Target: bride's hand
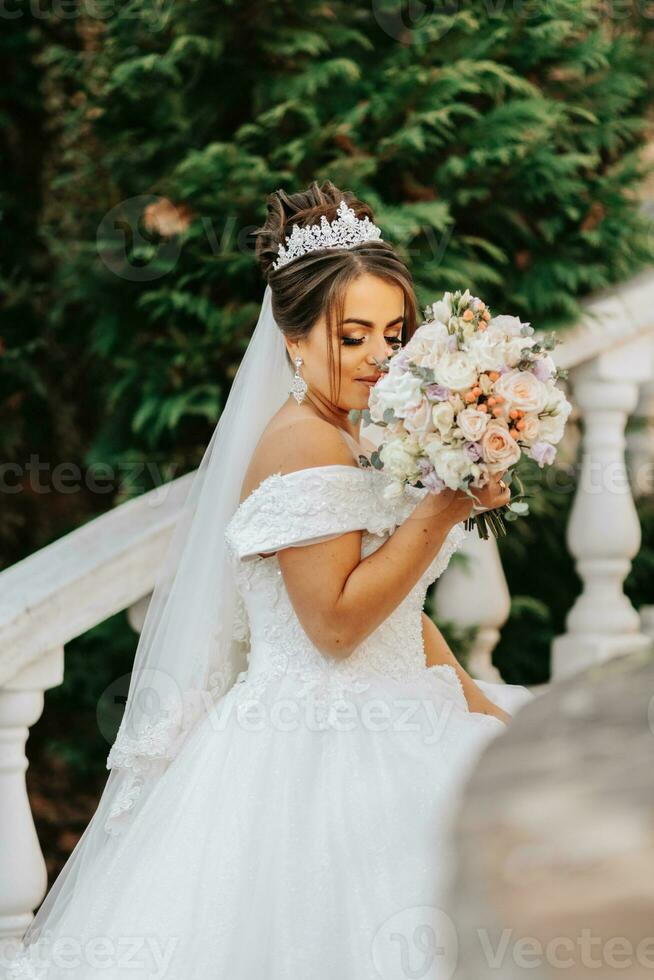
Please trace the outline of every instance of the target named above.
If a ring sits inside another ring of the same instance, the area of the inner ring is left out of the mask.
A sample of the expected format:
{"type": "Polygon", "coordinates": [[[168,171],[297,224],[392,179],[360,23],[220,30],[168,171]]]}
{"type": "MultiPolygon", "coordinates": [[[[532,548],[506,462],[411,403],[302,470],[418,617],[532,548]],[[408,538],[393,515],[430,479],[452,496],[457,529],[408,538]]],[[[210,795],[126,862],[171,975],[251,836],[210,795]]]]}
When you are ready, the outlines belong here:
{"type": "Polygon", "coordinates": [[[447,488],[438,493],[427,492],[414,511],[414,516],[423,517],[437,517],[452,525],[466,520],[471,514],[474,504],[474,500],[462,491],[447,488]]]}
{"type": "Polygon", "coordinates": [[[503,481],[504,472],[492,475],[488,484],[482,489],[471,489],[477,499],[472,503],[480,508],[491,510],[503,507],[509,503],[511,499],[511,490],[503,481]]]}

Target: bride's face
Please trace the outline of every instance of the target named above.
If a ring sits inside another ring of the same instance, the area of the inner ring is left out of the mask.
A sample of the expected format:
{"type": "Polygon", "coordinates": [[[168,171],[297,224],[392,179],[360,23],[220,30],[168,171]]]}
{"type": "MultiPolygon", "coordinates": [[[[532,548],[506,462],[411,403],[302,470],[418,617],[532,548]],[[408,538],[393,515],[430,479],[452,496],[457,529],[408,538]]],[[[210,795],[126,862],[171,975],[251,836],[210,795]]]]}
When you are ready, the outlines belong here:
{"type": "MultiPolygon", "coordinates": [[[[344,299],[344,310],[340,341],[335,331],[331,340],[334,364],[338,365],[339,344],[341,364],[340,391],[336,405],[341,409],[366,408],[373,380],[367,382],[361,379],[380,377],[375,361],[382,361],[401,346],[402,331],[404,316],[404,294],[400,286],[369,274],[363,274],[348,286],[344,299]]],[[[312,390],[331,403],[328,351],[329,340],[325,315],[314,324],[309,334],[298,343],[297,348],[289,350],[293,358],[298,351],[303,360],[300,370],[301,375],[312,390]]]]}

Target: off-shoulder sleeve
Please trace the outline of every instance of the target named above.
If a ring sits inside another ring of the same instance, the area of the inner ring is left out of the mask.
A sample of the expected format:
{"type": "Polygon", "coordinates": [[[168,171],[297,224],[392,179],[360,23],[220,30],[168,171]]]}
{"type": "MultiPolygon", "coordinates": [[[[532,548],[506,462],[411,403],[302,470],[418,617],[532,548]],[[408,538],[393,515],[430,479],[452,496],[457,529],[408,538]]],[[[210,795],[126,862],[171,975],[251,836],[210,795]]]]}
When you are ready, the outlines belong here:
{"type": "Polygon", "coordinates": [[[226,529],[225,536],[229,549],[237,559],[246,561],[268,552],[274,552],[284,547],[308,545],[329,539],[351,531],[367,529],[379,533],[393,523],[387,511],[379,507],[379,493],[368,470],[346,465],[335,465],[295,471],[287,474],[273,474],[261,483],[239,507],[226,529]]]}

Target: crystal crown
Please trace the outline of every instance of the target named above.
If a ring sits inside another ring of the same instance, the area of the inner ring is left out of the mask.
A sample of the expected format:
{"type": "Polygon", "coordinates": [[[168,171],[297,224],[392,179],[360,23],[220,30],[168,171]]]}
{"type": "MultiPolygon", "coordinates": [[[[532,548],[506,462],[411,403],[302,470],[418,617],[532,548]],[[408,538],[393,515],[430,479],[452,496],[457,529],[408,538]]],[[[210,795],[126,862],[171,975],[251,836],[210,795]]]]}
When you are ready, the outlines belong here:
{"type": "Polygon", "coordinates": [[[323,214],[319,223],[302,227],[298,225],[294,226],[290,235],[286,237],[286,245],[280,243],[278,247],[279,258],[272,264],[272,269],[277,270],[296,258],[309,252],[325,248],[348,249],[367,241],[382,241],[380,228],[367,218],[359,219],[353,210],[342,200],[337,210],[338,217],[329,223],[323,214]]]}

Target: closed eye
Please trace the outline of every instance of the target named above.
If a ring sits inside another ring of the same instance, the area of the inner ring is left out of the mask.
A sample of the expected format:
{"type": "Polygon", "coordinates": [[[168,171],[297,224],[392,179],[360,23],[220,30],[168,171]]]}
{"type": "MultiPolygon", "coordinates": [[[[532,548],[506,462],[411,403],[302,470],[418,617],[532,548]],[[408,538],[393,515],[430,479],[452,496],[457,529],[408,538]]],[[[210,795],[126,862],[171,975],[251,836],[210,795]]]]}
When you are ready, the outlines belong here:
{"type": "MultiPolygon", "coordinates": [[[[351,338],[343,337],[342,339],[344,344],[349,346],[354,345],[360,345],[367,338],[351,338]]],[[[401,346],[401,339],[399,336],[385,337],[390,346],[401,346]]]]}

